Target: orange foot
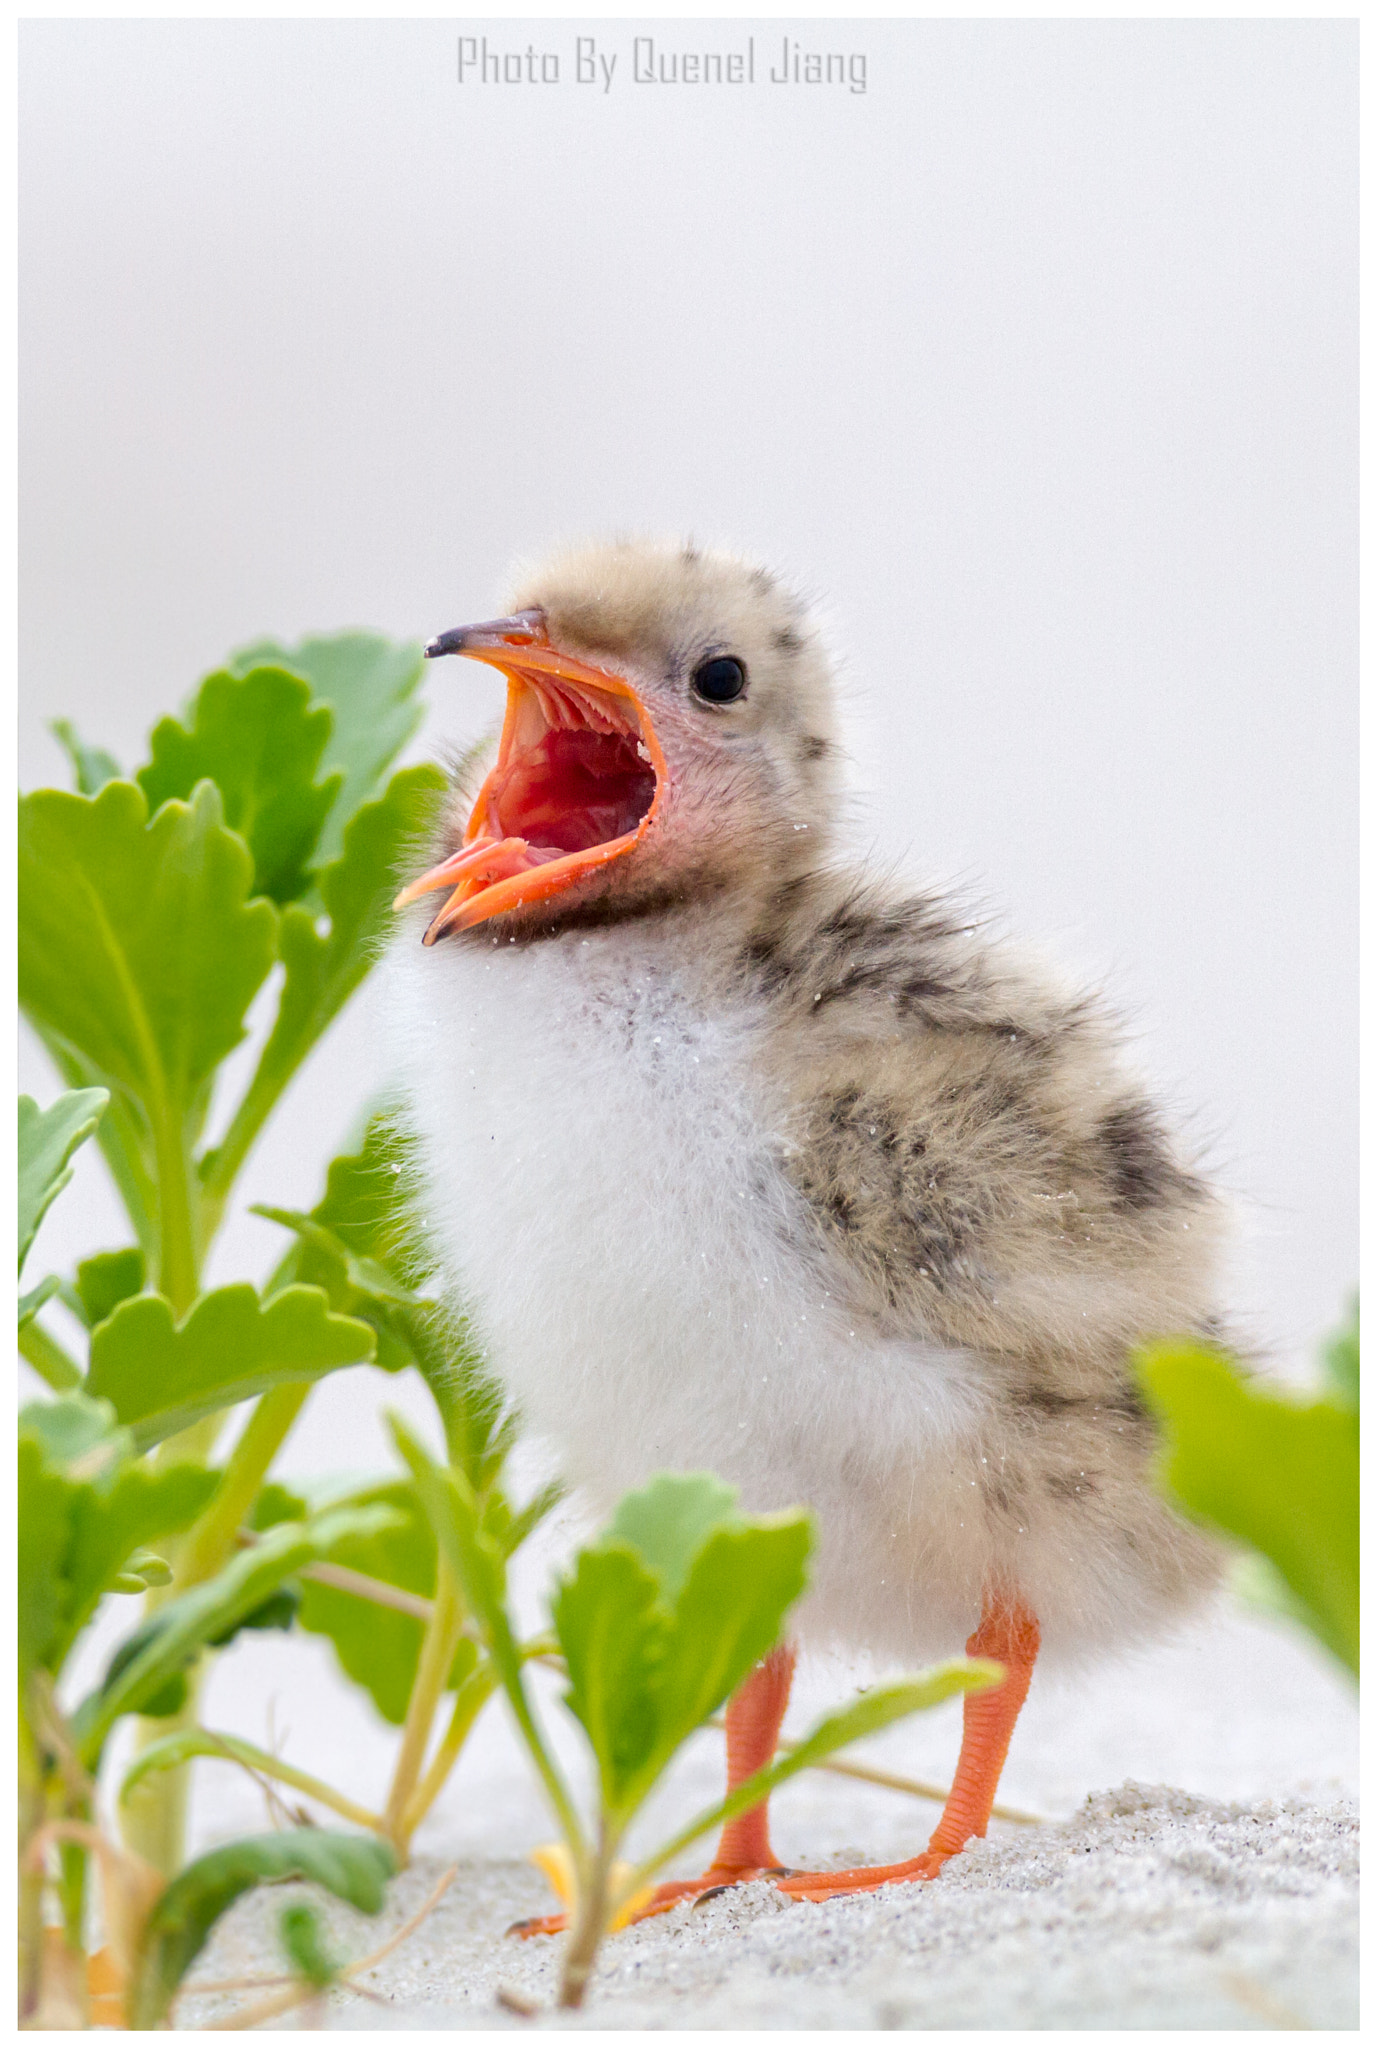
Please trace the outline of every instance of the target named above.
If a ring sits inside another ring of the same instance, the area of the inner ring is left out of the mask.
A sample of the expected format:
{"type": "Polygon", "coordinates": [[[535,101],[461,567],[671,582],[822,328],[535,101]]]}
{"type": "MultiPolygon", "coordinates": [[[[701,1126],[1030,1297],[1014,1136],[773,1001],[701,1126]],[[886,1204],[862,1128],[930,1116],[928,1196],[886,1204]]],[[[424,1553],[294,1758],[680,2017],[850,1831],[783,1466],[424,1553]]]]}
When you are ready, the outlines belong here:
{"type": "Polygon", "coordinates": [[[683,1900],[690,1898],[701,1903],[737,1886],[763,1878],[781,1879],[791,1874],[784,1866],[730,1866],[714,1865],[697,1879],[664,1883],[656,1887],[650,1899],[630,1916],[633,1922],[668,1912],[683,1900]]]}
{"type": "MultiPolygon", "coordinates": [[[[736,1886],[764,1877],[779,1879],[792,1875],[783,1866],[753,1867],[714,1865],[696,1879],[661,1883],[617,1924],[628,1925],[669,1912],[685,1899],[706,1900],[736,1886]]],[[[523,1939],[539,1935],[552,1935],[567,1931],[569,1916],[565,1913],[516,1921],[507,1932],[523,1939]]]]}
{"type": "Polygon", "coordinates": [[[833,1897],[875,1890],[889,1884],[919,1881],[934,1878],[955,1851],[928,1851],[907,1861],[887,1866],[866,1867],[836,1872],[798,1872],[783,1877],[776,1888],[792,1897],[820,1903],[833,1897]]]}

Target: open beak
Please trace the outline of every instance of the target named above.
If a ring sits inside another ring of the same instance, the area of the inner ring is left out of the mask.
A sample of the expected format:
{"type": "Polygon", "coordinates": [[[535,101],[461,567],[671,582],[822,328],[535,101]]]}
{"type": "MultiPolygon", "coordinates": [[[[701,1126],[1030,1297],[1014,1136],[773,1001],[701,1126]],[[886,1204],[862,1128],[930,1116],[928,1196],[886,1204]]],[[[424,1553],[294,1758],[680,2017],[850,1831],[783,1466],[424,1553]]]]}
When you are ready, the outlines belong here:
{"type": "Polygon", "coordinates": [[[479,792],[460,850],[409,885],[396,899],[395,909],[442,888],[450,892],[423,936],[428,946],[448,932],[468,929],[500,913],[552,897],[627,854],[648,834],[658,810],[669,771],[644,704],[627,680],[550,646],[542,612],[534,610],[441,634],[426,646],[426,655],[462,654],[498,667],[508,678],[508,701],[497,762],[479,792]]]}

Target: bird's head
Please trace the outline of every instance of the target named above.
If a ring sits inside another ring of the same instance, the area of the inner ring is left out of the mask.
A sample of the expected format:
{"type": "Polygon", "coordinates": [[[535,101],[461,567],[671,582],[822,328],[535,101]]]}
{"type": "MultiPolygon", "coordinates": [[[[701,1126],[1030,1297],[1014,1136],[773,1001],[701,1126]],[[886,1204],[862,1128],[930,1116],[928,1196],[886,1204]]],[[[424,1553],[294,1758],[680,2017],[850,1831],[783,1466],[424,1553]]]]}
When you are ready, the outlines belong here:
{"type": "Polygon", "coordinates": [[[446,896],[425,933],[426,943],[498,917],[517,925],[558,922],[575,914],[627,914],[710,888],[769,889],[818,863],[835,809],[836,752],[831,671],[802,603],[765,571],[727,555],[689,547],[620,544],[565,553],[520,580],[507,617],[443,633],[426,647],[427,655],[462,654],[495,666],[507,676],[508,698],[497,762],[483,783],[456,850],[403,891],[399,905],[443,889],[446,896]]]}

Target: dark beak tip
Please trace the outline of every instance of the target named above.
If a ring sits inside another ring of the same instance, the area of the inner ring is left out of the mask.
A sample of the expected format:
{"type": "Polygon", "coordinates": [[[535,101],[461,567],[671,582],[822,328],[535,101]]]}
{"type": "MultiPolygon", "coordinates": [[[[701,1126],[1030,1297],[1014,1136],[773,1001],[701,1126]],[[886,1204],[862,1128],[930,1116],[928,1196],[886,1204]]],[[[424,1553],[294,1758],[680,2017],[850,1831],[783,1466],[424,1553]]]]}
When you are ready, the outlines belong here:
{"type": "Polygon", "coordinates": [[[466,637],[466,629],[460,628],[451,630],[436,636],[426,643],[423,651],[426,658],[433,658],[462,651],[466,637]]]}
{"type": "Polygon", "coordinates": [[[509,617],[448,630],[432,638],[423,648],[425,658],[464,653],[472,648],[490,648],[505,643],[523,647],[544,638],[544,615],[537,608],[509,617]]]}

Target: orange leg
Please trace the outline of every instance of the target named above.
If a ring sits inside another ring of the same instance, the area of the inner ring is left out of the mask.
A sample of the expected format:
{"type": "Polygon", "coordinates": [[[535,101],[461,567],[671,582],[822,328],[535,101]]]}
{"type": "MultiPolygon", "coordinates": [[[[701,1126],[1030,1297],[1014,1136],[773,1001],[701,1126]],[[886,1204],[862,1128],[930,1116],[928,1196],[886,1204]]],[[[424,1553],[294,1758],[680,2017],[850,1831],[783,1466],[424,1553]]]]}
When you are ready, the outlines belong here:
{"type": "MultiPolygon", "coordinates": [[[[778,1647],[758,1665],[729,1701],[726,1717],[728,1793],[773,1760],[790,1692],[796,1654],[792,1647],[778,1647]]],[[[702,1895],[767,1874],[782,1874],[769,1841],[766,1801],[725,1824],[712,1865],[697,1879],[662,1884],[634,1917],[638,1920],[671,1910],[682,1899],[702,1895]]],[[[517,1923],[508,1932],[524,1936],[564,1931],[568,1917],[562,1914],[517,1923]]]]}
{"type": "Polygon", "coordinates": [[[954,1783],[926,1852],[904,1863],[832,1873],[798,1873],[781,1881],[778,1888],[791,1896],[819,1901],[838,1894],[874,1889],[885,1884],[933,1877],[972,1837],[985,1835],[1015,1723],[1027,1694],[1040,1639],[1037,1621],[1020,1603],[988,1603],[979,1626],[966,1644],[967,1655],[993,1658],[1005,1666],[1008,1675],[1000,1686],[966,1696],[963,1707],[963,1739],[954,1783]]]}

